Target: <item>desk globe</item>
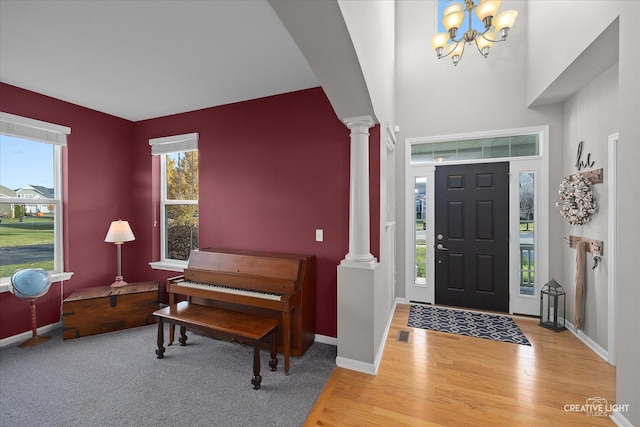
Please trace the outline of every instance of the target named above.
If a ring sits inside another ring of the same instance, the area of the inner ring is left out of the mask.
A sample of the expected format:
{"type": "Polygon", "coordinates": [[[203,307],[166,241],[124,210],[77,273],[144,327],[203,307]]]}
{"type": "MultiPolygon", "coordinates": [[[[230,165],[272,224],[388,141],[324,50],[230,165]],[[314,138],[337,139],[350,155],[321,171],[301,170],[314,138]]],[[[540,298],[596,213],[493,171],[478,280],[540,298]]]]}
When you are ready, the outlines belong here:
{"type": "Polygon", "coordinates": [[[10,281],[10,292],[18,298],[30,303],[31,310],[32,332],[32,338],[19,345],[19,347],[31,347],[48,341],[51,337],[47,336],[37,336],[36,301],[37,298],[46,294],[50,287],[51,283],[51,277],[48,272],[40,268],[29,268],[18,270],[12,274],[10,281]]]}

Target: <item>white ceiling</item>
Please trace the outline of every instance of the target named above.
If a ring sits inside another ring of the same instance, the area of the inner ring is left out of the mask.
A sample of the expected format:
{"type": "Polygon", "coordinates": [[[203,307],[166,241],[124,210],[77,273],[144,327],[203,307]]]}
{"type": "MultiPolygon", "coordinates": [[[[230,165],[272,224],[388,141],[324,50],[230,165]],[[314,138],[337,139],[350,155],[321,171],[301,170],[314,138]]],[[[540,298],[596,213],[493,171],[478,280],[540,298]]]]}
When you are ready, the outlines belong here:
{"type": "Polygon", "coordinates": [[[133,121],[157,117],[319,86],[319,82],[299,49],[270,5],[266,0],[210,0],[206,1],[142,0],[117,1],[113,0],[29,1],[0,0],[0,81],[133,121]]]}

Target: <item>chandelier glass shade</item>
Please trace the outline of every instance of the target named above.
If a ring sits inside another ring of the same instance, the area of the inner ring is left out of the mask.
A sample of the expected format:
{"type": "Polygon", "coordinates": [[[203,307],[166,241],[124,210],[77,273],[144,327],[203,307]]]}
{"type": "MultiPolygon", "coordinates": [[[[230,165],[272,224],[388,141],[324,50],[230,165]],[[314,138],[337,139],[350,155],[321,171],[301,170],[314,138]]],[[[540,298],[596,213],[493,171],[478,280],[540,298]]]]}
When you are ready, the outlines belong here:
{"type": "Polygon", "coordinates": [[[498,10],[501,4],[501,0],[478,0],[478,5],[472,0],[464,0],[465,3],[454,3],[444,9],[442,22],[446,32],[438,32],[431,38],[431,42],[438,58],[451,57],[455,67],[464,53],[465,44],[475,43],[480,53],[486,58],[493,43],[505,41],[512,26],[519,13],[515,10],[507,10],[498,14],[498,10]],[[465,18],[465,12],[468,12],[469,30],[457,39],[457,33],[465,18]],[[472,14],[473,10],[485,27],[481,32],[473,28],[472,21],[472,14]]]}

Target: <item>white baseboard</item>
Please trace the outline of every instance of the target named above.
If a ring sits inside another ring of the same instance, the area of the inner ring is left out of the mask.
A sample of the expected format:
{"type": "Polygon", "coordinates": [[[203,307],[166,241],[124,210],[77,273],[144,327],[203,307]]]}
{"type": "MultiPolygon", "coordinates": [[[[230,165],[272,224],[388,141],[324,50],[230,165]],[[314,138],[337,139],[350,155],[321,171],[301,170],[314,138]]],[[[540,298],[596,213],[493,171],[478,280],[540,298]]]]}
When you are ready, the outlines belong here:
{"type": "MultiPolygon", "coordinates": [[[[20,343],[29,339],[33,337],[32,331],[28,331],[23,333],[8,337],[0,340],[0,348],[15,344],[16,343],[20,343]]],[[[57,322],[52,324],[37,328],[37,335],[40,336],[59,328],[62,327],[62,322],[57,322]]]]}
{"type": "Polygon", "coordinates": [[[347,369],[371,375],[376,375],[376,369],[375,365],[371,363],[367,363],[359,361],[338,356],[336,359],[336,364],[338,367],[347,369]]]}
{"type": "Polygon", "coordinates": [[[393,318],[399,298],[396,298],[393,303],[387,321],[378,350],[374,363],[375,375],[377,374],[379,367],[384,351],[386,343],[386,339],[387,339],[393,318]]]}
{"type": "Polygon", "coordinates": [[[338,343],[337,338],[323,335],[315,334],[315,337],[314,342],[317,342],[337,346],[338,343]]]}
{"type": "Polygon", "coordinates": [[[573,324],[565,319],[565,325],[569,331],[570,331],[580,340],[592,350],[607,362],[609,363],[608,352],[580,330],[576,330],[573,324]]]}
{"type": "Polygon", "coordinates": [[[632,423],[620,412],[614,410],[610,416],[610,418],[617,426],[622,427],[634,427],[632,423]]]}

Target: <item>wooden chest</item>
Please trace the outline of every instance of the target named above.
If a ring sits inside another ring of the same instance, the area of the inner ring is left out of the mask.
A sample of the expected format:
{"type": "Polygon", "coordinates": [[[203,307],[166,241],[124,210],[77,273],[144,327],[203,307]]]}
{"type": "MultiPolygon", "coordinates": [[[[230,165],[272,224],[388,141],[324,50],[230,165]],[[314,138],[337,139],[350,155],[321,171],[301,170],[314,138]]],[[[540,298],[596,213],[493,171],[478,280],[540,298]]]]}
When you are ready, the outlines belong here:
{"type": "Polygon", "coordinates": [[[63,339],[70,339],[103,333],[155,323],[153,312],[158,309],[158,282],[142,282],[140,283],[131,283],[125,286],[117,288],[105,286],[82,289],[77,290],[63,301],[63,339]]]}

